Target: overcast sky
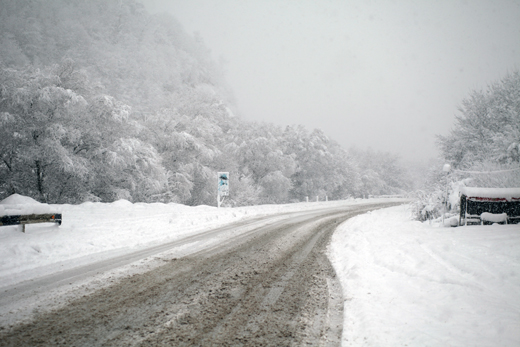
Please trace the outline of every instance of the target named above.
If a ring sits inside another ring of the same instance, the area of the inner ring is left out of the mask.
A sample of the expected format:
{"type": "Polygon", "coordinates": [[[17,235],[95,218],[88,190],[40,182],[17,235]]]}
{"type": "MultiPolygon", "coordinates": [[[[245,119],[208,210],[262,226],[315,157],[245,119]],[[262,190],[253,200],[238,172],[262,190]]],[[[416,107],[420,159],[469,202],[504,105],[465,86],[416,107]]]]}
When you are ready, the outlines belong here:
{"type": "Polygon", "coordinates": [[[181,23],[187,32],[200,34],[216,60],[226,61],[227,80],[234,92],[240,114],[244,119],[270,122],[281,125],[304,124],[308,129],[319,128],[346,148],[352,146],[399,153],[403,159],[418,160],[436,155],[435,134],[448,134],[453,125],[458,107],[471,90],[486,88],[488,84],[500,79],[509,71],[520,68],[520,0],[409,0],[186,0],[142,0],[151,12],[169,12],[181,23]]]}

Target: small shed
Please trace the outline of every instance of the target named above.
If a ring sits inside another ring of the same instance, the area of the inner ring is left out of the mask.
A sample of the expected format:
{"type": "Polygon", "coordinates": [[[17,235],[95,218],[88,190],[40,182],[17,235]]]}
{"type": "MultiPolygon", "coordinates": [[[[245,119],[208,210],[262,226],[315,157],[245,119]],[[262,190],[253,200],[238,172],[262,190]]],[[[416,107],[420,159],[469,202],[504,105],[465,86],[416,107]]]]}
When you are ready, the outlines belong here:
{"type": "Polygon", "coordinates": [[[472,224],[490,224],[499,221],[503,218],[505,223],[512,224],[520,223],[520,188],[487,188],[463,187],[460,192],[460,212],[459,225],[472,224]]]}

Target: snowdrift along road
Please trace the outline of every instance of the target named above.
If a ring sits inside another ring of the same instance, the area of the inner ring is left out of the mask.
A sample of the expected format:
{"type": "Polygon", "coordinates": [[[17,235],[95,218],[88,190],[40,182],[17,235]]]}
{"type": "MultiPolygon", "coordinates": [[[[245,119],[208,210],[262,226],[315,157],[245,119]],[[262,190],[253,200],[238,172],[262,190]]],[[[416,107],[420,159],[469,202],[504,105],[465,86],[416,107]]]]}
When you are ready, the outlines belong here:
{"type": "MultiPolygon", "coordinates": [[[[149,271],[127,276],[109,286],[104,286],[81,297],[72,297],[55,310],[36,312],[32,320],[3,329],[0,336],[0,345],[68,344],[83,345],[283,345],[320,344],[339,345],[342,331],[342,308],[341,289],[325,253],[330,237],[338,224],[351,216],[396,203],[386,203],[353,207],[304,212],[267,217],[234,226],[240,232],[196,253],[180,258],[171,253],[162,253],[160,260],[164,265],[154,267],[149,271]]],[[[17,290],[13,287],[3,293],[1,301],[17,290]]],[[[27,295],[37,290],[37,285],[25,289],[27,295]]],[[[229,232],[228,228],[221,228],[220,233],[229,232]]]]}

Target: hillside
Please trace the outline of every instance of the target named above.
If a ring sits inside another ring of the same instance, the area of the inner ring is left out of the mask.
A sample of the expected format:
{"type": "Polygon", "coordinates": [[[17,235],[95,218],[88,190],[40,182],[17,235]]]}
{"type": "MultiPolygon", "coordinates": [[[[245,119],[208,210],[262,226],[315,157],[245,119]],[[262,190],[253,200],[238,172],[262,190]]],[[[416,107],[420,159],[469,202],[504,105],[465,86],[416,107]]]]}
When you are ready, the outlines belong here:
{"type": "Polygon", "coordinates": [[[76,203],[86,201],[110,202],[115,200],[176,202],[191,205],[215,205],[216,171],[230,171],[232,196],[225,203],[232,206],[265,203],[280,203],[319,198],[338,199],[355,196],[403,193],[412,186],[397,156],[369,151],[346,151],[319,130],[309,130],[297,125],[282,127],[246,122],[236,115],[232,93],[226,85],[222,69],[212,60],[210,52],[200,37],[187,34],[171,15],[150,15],[137,1],[96,0],[85,2],[77,0],[35,1],[0,0],[0,21],[0,91],[0,199],[16,192],[48,203],[76,203]]]}

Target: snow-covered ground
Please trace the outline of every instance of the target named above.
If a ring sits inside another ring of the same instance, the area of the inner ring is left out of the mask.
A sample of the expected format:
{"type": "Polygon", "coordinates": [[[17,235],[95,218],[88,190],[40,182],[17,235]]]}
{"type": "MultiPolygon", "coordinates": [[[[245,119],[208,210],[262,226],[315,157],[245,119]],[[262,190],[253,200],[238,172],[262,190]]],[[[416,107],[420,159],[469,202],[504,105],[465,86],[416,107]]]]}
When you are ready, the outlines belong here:
{"type": "Polygon", "coordinates": [[[371,212],[354,218],[341,225],[335,234],[329,249],[330,257],[341,280],[344,293],[344,319],[343,346],[520,346],[520,225],[467,226],[454,228],[446,228],[410,220],[409,206],[400,206],[371,212]]]}
{"type": "MultiPolygon", "coordinates": [[[[123,199],[112,203],[95,203],[89,202],[78,205],[53,205],[41,204],[30,198],[18,195],[13,195],[0,202],[0,215],[10,215],[40,213],[63,213],[63,222],[61,226],[47,223],[26,225],[26,233],[21,233],[21,226],[0,226],[0,288],[40,276],[128,253],[167,242],[181,239],[203,231],[250,218],[286,212],[294,212],[338,206],[356,206],[390,199],[354,200],[254,206],[234,208],[219,208],[207,206],[190,207],[185,205],[156,203],[152,204],[137,203],[133,204],[123,199]]],[[[191,253],[207,245],[199,244],[189,244],[191,253]]]]}
{"type": "MultiPolygon", "coordinates": [[[[342,224],[335,234],[329,249],[329,255],[341,280],[345,299],[343,346],[520,346],[520,225],[501,225],[448,228],[411,221],[408,206],[403,206],[375,211],[354,218],[342,224]]],[[[334,202],[320,202],[235,208],[191,207],[175,204],[135,204],[125,201],[110,203],[86,203],[79,205],[40,205],[24,197],[16,196],[0,205],[1,214],[62,212],[63,225],[41,224],[27,225],[25,235],[19,226],[0,226],[0,288],[52,272],[81,265],[186,237],[209,229],[254,217],[285,212],[295,212],[337,206],[356,206],[390,199],[353,200],[334,202]]],[[[205,245],[190,245],[191,250],[205,245]]]]}

